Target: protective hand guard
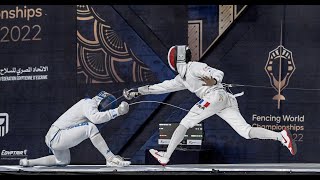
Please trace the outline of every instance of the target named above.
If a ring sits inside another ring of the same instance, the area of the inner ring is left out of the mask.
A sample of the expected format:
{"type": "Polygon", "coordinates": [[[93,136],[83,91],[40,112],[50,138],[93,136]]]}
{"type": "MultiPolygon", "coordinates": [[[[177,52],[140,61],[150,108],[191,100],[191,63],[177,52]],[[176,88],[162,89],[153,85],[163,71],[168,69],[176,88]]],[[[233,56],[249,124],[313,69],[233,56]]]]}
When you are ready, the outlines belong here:
{"type": "Polygon", "coordinates": [[[128,113],[129,109],[129,104],[127,102],[123,101],[122,101],[120,105],[118,107],[118,111],[119,115],[123,115],[127,113],[128,113]]]}
{"type": "Polygon", "coordinates": [[[138,91],[138,89],[131,89],[127,90],[129,89],[124,89],[123,92],[123,96],[128,100],[132,100],[130,99],[136,98],[141,95],[138,91]]]}

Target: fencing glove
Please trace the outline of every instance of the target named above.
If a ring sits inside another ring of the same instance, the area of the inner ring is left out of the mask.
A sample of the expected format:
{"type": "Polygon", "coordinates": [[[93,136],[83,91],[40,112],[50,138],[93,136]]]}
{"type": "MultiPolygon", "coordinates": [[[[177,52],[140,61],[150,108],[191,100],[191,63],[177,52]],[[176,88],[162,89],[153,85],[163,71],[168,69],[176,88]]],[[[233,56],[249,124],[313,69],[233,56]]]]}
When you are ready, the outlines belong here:
{"type": "Polygon", "coordinates": [[[129,104],[127,102],[123,101],[122,101],[120,105],[118,107],[118,111],[119,115],[123,115],[127,113],[128,113],[129,109],[129,104]]]}

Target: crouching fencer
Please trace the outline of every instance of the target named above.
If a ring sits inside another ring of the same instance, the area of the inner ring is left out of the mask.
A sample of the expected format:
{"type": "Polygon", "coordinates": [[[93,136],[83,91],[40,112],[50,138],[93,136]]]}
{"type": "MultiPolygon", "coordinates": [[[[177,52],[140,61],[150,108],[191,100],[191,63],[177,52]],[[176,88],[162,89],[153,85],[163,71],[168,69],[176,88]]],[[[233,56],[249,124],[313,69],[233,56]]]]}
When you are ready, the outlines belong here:
{"type": "Polygon", "coordinates": [[[171,68],[179,74],[173,79],[164,81],[164,82],[152,85],[143,86],[135,89],[124,90],[124,96],[129,100],[137,97],[141,95],[156,94],[162,94],[187,89],[197,95],[200,99],[190,110],[185,117],[181,120],[179,125],[175,130],[166,151],[158,151],[153,149],[149,150],[150,152],[163,166],[167,164],[173,152],[177,146],[183,139],[188,129],[193,127],[207,118],[216,114],[224,120],[241,136],[247,139],[270,139],[279,141],[286,147],[287,147],[292,155],[296,154],[297,150],[295,142],[292,138],[291,132],[285,129],[280,132],[277,132],[258,127],[253,127],[245,121],[238,109],[238,104],[236,99],[241,93],[234,95],[226,91],[226,90],[222,83],[224,75],[222,71],[211,67],[204,63],[191,61],[191,50],[185,45],[178,45],[170,48],[168,55],[168,62],[171,68]]]}
{"type": "Polygon", "coordinates": [[[105,123],[121,115],[125,114],[129,111],[129,107],[128,103],[124,101],[116,108],[116,98],[112,95],[102,90],[99,94],[92,98],[86,98],[79,101],[70,108],[55,121],[50,128],[45,137],[45,143],[54,154],[36,159],[21,159],[19,164],[22,166],[64,166],[70,164],[71,157],[69,149],[77,145],[83,141],[89,138],[94,146],[106,159],[106,166],[113,166],[117,167],[128,166],[132,163],[129,161],[125,161],[121,156],[115,155],[112,153],[99,131],[96,125],[97,124],[105,123]]]}

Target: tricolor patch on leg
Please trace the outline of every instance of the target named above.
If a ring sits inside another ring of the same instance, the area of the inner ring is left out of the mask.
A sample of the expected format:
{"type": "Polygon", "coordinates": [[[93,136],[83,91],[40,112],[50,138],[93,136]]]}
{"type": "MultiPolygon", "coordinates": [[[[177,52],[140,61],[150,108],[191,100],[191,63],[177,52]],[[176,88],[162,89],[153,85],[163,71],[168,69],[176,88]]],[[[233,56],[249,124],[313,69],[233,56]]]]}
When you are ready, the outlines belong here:
{"type": "Polygon", "coordinates": [[[199,108],[203,109],[207,108],[210,104],[209,102],[204,100],[205,99],[201,99],[197,104],[199,108]]]}

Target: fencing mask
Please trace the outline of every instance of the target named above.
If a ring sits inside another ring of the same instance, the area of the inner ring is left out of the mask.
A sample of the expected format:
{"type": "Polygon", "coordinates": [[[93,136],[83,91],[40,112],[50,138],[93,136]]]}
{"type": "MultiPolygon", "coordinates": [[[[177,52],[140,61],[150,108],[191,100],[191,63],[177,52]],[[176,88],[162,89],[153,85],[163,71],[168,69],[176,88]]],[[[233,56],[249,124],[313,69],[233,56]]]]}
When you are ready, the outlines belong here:
{"type": "Polygon", "coordinates": [[[188,46],[184,45],[177,45],[171,47],[168,52],[168,63],[171,69],[177,72],[183,77],[186,71],[186,65],[191,59],[191,51],[188,46]]]}
{"type": "Polygon", "coordinates": [[[94,101],[95,99],[98,105],[98,109],[100,113],[101,112],[105,111],[109,109],[113,109],[116,108],[116,102],[117,104],[115,96],[104,91],[102,91],[94,97],[93,96],[94,101]]]}

